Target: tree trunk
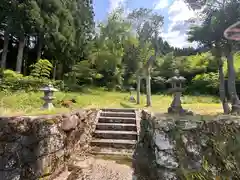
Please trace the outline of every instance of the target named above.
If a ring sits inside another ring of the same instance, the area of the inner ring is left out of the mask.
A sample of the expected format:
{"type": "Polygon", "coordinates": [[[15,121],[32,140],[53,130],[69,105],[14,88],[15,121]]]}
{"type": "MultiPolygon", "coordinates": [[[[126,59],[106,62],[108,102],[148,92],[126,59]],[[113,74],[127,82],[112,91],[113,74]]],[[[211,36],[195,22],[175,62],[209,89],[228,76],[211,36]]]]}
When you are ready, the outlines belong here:
{"type": "Polygon", "coordinates": [[[57,62],[54,63],[53,76],[53,80],[57,79],[56,78],[57,66],[57,62]]]}
{"type": "Polygon", "coordinates": [[[26,76],[27,74],[27,61],[25,57],[23,60],[23,75],[26,76]]]}
{"type": "Polygon", "coordinates": [[[147,107],[151,106],[151,80],[150,71],[148,70],[146,78],[146,95],[147,103],[147,107]]]}
{"type": "Polygon", "coordinates": [[[62,63],[58,63],[57,68],[57,69],[56,73],[57,71],[56,75],[58,80],[61,80],[62,79],[63,65],[62,63]]]}
{"type": "Polygon", "coordinates": [[[8,50],[9,40],[9,34],[7,30],[5,30],[4,35],[4,45],[2,55],[1,64],[1,68],[5,69],[6,67],[6,62],[8,50]]]}
{"type": "Polygon", "coordinates": [[[234,67],[234,61],[233,56],[231,51],[230,50],[226,57],[227,58],[228,68],[228,91],[230,98],[232,106],[232,111],[230,112],[235,113],[236,113],[240,112],[240,108],[239,103],[240,105],[238,94],[237,96],[235,80],[236,80],[236,73],[234,67]]]}
{"type": "Polygon", "coordinates": [[[43,38],[44,38],[42,34],[39,34],[38,39],[37,52],[37,62],[41,57],[42,50],[43,44],[43,38]]]}
{"type": "Polygon", "coordinates": [[[25,39],[26,40],[24,35],[20,37],[19,42],[18,52],[17,59],[16,68],[16,72],[21,73],[23,59],[23,55],[25,43],[25,39]]]}
{"type": "Polygon", "coordinates": [[[218,57],[219,59],[217,60],[219,64],[219,88],[220,100],[221,100],[224,113],[225,114],[229,114],[230,112],[230,108],[226,97],[225,84],[224,75],[223,66],[223,62],[221,58],[222,57],[218,57]]]}
{"type": "Polygon", "coordinates": [[[141,77],[142,76],[138,75],[137,80],[137,104],[140,104],[140,96],[141,82],[141,77]]]}

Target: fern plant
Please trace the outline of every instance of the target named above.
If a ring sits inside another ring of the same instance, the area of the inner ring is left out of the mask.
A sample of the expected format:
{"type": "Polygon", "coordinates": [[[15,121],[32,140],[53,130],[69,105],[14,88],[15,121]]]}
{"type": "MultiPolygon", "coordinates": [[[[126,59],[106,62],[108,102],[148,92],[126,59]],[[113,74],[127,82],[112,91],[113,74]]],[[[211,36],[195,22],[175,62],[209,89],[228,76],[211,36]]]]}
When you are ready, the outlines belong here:
{"type": "Polygon", "coordinates": [[[32,69],[33,68],[30,75],[34,77],[41,78],[48,78],[50,77],[53,66],[52,66],[51,62],[50,62],[46,59],[41,59],[35,64],[31,65],[32,69]]]}

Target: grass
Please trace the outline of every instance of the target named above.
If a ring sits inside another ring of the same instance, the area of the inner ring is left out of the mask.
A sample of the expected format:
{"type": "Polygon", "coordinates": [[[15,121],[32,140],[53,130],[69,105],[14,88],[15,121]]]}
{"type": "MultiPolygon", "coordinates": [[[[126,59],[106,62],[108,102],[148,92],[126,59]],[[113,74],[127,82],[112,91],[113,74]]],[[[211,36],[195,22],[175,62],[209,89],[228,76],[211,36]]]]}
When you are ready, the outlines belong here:
{"type": "MultiPolygon", "coordinates": [[[[84,108],[145,108],[150,110],[154,112],[166,112],[173,98],[169,95],[152,95],[152,107],[146,108],[145,103],[146,98],[143,94],[141,97],[141,101],[140,105],[137,105],[128,101],[129,97],[129,93],[113,92],[108,92],[101,89],[86,89],[86,91],[77,93],[78,92],[71,92],[67,93],[63,92],[56,92],[54,96],[56,97],[54,103],[56,108],[51,111],[42,111],[41,108],[43,102],[41,98],[44,94],[41,92],[18,92],[14,93],[6,92],[0,92],[0,115],[4,116],[31,115],[49,114],[69,112],[70,110],[84,108]],[[61,107],[58,101],[72,99],[72,98],[76,99],[77,103],[70,108],[65,108],[61,107]]],[[[218,98],[210,96],[184,96],[182,100],[184,108],[188,109],[200,114],[208,114],[212,115],[223,112],[220,104],[218,98]]]]}

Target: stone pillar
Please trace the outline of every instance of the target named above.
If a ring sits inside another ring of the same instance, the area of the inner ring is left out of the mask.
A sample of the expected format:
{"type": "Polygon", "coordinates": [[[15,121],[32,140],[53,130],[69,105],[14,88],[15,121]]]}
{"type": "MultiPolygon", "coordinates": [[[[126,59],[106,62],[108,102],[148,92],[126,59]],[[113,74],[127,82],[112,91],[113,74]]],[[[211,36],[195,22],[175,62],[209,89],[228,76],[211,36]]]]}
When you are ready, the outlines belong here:
{"type": "Polygon", "coordinates": [[[147,101],[147,105],[148,107],[152,105],[151,100],[151,77],[149,72],[146,78],[146,91],[147,101]]]}
{"type": "Polygon", "coordinates": [[[141,82],[141,76],[138,76],[137,79],[137,104],[140,104],[140,96],[141,82]]]}
{"type": "Polygon", "coordinates": [[[181,98],[182,92],[175,92],[171,106],[173,108],[182,108],[181,102],[181,98]]]}

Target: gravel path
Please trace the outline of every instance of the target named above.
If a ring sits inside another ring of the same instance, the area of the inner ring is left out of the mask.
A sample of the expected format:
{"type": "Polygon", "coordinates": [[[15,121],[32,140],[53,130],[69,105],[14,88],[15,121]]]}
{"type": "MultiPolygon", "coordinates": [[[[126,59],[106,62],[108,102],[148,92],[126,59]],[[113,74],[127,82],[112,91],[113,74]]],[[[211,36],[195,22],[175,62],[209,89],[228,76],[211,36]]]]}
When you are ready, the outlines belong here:
{"type": "Polygon", "coordinates": [[[132,168],[127,165],[122,164],[118,164],[116,161],[110,160],[98,159],[90,157],[87,160],[76,162],[75,166],[79,167],[81,169],[81,173],[77,176],[73,175],[73,173],[69,172],[65,172],[63,173],[57,178],[54,180],[135,180],[133,177],[132,172],[133,174],[132,168]]]}
{"type": "Polygon", "coordinates": [[[114,161],[98,159],[95,159],[95,162],[93,163],[91,168],[84,172],[84,171],[82,172],[86,175],[86,179],[84,180],[132,180],[132,168],[126,165],[120,164],[118,164],[114,161]]]}

